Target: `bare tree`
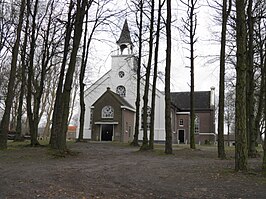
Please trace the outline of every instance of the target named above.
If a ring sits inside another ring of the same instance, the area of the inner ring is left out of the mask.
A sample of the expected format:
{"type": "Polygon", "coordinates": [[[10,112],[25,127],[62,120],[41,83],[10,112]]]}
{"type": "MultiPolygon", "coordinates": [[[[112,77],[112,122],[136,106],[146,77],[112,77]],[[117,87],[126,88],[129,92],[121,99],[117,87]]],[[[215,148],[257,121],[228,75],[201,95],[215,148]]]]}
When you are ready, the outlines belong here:
{"type": "Polygon", "coordinates": [[[139,130],[140,110],[140,87],[141,75],[141,71],[142,47],[142,41],[143,23],[143,1],[141,0],[139,0],[139,4],[138,4],[140,16],[139,19],[139,23],[137,20],[137,24],[139,24],[138,29],[139,29],[138,42],[139,46],[138,53],[137,74],[137,94],[135,103],[136,107],[136,114],[135,125],[135,129],[134,138],[131,144],[131,145],[135,146],[139,146],[138,139],[139,134],[139,130]]]}
{"type": "Polygon", "coordinates": [[[172,138],[171,119],[171,105],[170,86],[171,64],[171,17],[171,0],[167,0],[167,11],[166,30],[167,42],[166,53],[166,57],[165,76],[165,122],[166,134],[165,149],[165,153],[168,154],[172,154],[172,138]]]}
{"type": "Polygon", "coordinates": [[[159,0],[158,7],[157,25],[156,32],[155,50],[154,57],[154,68],[153,75],[154,73],[153,79],[152,90],[151,109],[150,134],[149,144],[149,148],[152,149],[154,148],[154,129],[155,111],[156,91],[158,89],[156,88],[157,82],[158,63],[158,61],[159,55],[158,57],[159,49],[160,36],[161,22],[161,17],[162,7],[165,2],[165,0],[161,4],[161,0],[159,0]]]}
{"type": "MultiPolygon", "coordinates": [[[[265,65],[265,46],[266,38],[264,34],[263,36],[263,32],[265,35],[265,31],[266,26],[264,25],[265,27],[263,27],[263,17],[257,17],[257,27],[255,32],[256,34],[255,41],[257,48],[256,50],[258,54],[258,65],[260,77],[259,87],[257,93],[258,96],[256,102],[257,100],[257,106],[255,106],[255,118],[254,131],[256,143],[260,141],[260,134],[263,132],[260,132],[262,120],[263,118],[263,109],[265,101],[264,97],[265,87],[264,81],[265,75],[264,65],[265,65]]],[[[258,12],[263,13],[264,14],[263,9],[258,12]]],[[[257,63],[253,64],[256,65],[256,64],[257,63]]]]}
{"type": "Polygon", "coordinates": [[[21,51],[21,72],[20,77],[21,75],[21,81],[20,92],[18,110],[17,119],[16,132],[16,136],[15,140],[23,140],[22,137],[22,121],[23,109],[22,111],[23,105],[25,92],[26,82],[26,76],[27,60],[27,48],[28,40],[29,22],[29,17],[30,13],[28,11],[26,14],[26,21],[24,38],[23,45],[21,51]]]}
{"type": "Polygon", "coordinates": [[[190,54],[189,58],[190,60],[191,80],[190,89],[191,87],[190,94],[190,148],[194,149],[196,148],[195,143],[195,121],[194,94],[194,62],[195,58],[194,51],[194,44],[195,44],[197,40],[196,36],[197,20],[197,15],[195,11],[196,9],[197,0],[188,0],[187,3],[183,1],[180,1],[188,8],[187,11],[187,19],[182,19],[182,20],[184,24],[185,31],[188,32],[188,39],[190,41],[186,41],[187,44],[189,44],[190,49],[190,54]]]}
{"type": "Polygon", "coordinates": [[[83,81],[84,81],[85,74],[88,57],[89,48],[91,40],[92,34],[91,34],[89,39],[87,39],[88,29],[88,10],[86,10],[85,30],[84,33],[83,44],[82,59],[80,69],[79,79],[80,93],[80,120],[79,135],[77,141],[79,142],[83,141],[83,137],[85,113],[86,107],[85,108],[84,95],[84,91],[85,85],[83,81]]]}
{"type": "Polygon", "coordinates": [[[236,81],[236,114],[235,118],[236,122],[235,133],[236,140],[235,155],[235,171],[243,170],[247,170],[247,143],[246,120],[246,73],[247,69],[246,62],[246,27],[245,12],[246,4],[244,0],[236,0],[236,33],[237,55],[237,59],[236,70],[237,74],[236,81]]]}
{"type": "MultiPolygon", "coordinates": [[[[31,138],[31,146],[35,146],[39,145],[37,138],[38,124],[36,127],[36,119],[38,118],[35,118],[36,114],[36,109],[32,109],[32,96],[33,90],[32,86],[34,75],[34,61],[36,45],[36,30],[37,28],[36,19],[38,11],[38,6],[39,2],[40,1],[36,0],[34,6],[34,8],[32,18],[32,24],[31,33],[30,46],[29,61],[28,70],[27,89],[27,116],[28,116],[31,138]]],[[[27,8],[28,12],[31,12],[31,4],[30,0],[28,0],[27,3],[27,8]]]]}
{"type": "MultiPolygon", "coordinates": [[[[51,148],[55,149],[59,149],[59,147],[58,134],[60,134],[62,129],[61,130],[62,110],[62,92],[64,79],[65,71],[70,43],[72,30],[73,29],[72,12],[74,8],[74,1],[70,0],[69,5],[68,11],[68,15],[66,25],[65,39],[64,44],[63,55],[60,72],[57,88],[56,93],[56,98],[55,100],[53,113],[52,120],[52,127],[51,131],[50,142],[51,148]]],[[[62,147],[66,147],[63,142],[62,146],[63,144],[64,146],[62,147]]]]}
{"type": "Polygon", "coordinates": [[[85,111],[86,109],[84,99],[84,89],[85,87],[84,80],[86,69],[86,65],[87,65],[90,46],[93,39],[93,37],[99,26],[106,23],[111,17],[116,15],[116,13],[112,13],[109,9],[105,9],[105,8],[111,0],[100,2],[102,1],[98,0],[97,4],[95,5],[97,6],[95,14],[95,19],[94,19],[92,27],[89,34],[89,26],[88,28],[89,22],[89,17],[88,8],[90,7],[89,5],[86,11],[85,29],[83,39],[83,45],[81,61],[79,80],[80,92],[80,121],[79,136],[77,141],[83,141],[84,122],[85,116],[85,111]]]}
{"type": "Polygon", "coordinates": [[[24,10],[25,10],[26,0],[21,0],[20,13],[19,18],[19,22],[17,27],[16,40],[14,45],[12,49],[12,55],[11,68],[8,85],[8,90],[5,102],[5,109],[3,117],[1,121],[0,128],[0,149],[4,149],[7,148],[7,136],[9,128],[10,112],[14,95],[14,85],[16,77],[17,60],[18,58],[19,48],[21,35],[23,22],[24,10]]]}
{"type": "Polygon", "coordinates": [[[252,10],[253,8],[253,2],[254,1],[250,0],[248,1],[247,14],[247,18],[248,38],[247,65],[247,92],[246,90],[247,97],[247,128],[248,148],[248,156],[251,157],[256,157],[257,152],[256,149],[256,141],[254,129],[255,123],[255,115],[254,102],[255,104],[254,95],[255,90],[254,69],[254,47],[253,43],[254,33],[254,19],[252,10]]]}
{"type": "MultiPolygon", "coordinates": [[[[38,129],[39,122],[42,115],[43,115],[45,106],[41,106],[41,104],[46,104],[47,97],[43,95],[47,71],[49,70],[50,66],[49,67],[50,60],[54,54],[55,48],[54,43],[55,45],[56,25],[52,22],[53,18],[53,13],[55,9],[54,0],[52,0],[47,3],[45,10],[41,14],[39,9],[43,2],[35,1],[32,19],[31,37],[30,44],[29,63],[28,68],[28,72],[27,106],[27,110],[30,127],[31,139],[31,145],[34,146],[39,145],[39,142],[37,141],[38,129]],[[38,57],[38,42],[42,43],[41,48],[41,53],[38,57]],[[42,28],[40,27],[44,26],[44,19],[47,15],[47,24],[42,28]],[[39,73],[35,70],[40,66],[39,73]],[[38,38],[41,36],[42,40],[38,38]],[[39,21],[39,23],[36,22],[39,21]]],[[[28,12],[31,12],[30,8],[30,4],[29,2],[28,12]]]]}
{"type": "Polygon", "coordinates": [[[1,14],[0,23],[0,58],[2,59],[6,59],[4,58],[8,57],[8,52],[12,51],[10,49],[13,42],[14,37],[13,37],[16,27],[15,27],[17,23],[15,20],[19,17],[14,13],[15,7],[17,2],[8,2],[5,0],[0,0],[0,16],[1,14]]]}
{"type": "MultiPolygon", "coordinates": [[[[263,161],[262,166],[264,173],[266,170],[266,131],[264,127],[264,137],[263,150],[264,150],[263,157],[263,161]]],[[[264,88],[266,87],[266,79],[265,75],[266,69],[266,55],[265,57],[264,64],[263,71],[264,69],[264,73],[263,80],[264,88]]],[[[266,118],[265,120],[266,116],[266,103],[264,102],[264,124],[266,120],[266,118]]],[[[264,89],[264,100],[266,99],[266,93],[264,89]]],[[[266,43],[265,46],[266,48],[266,43]]]]}
{"type": "MultiPolygon", "coordinates": [[[[65,62],[62,64],[59,85],[58,87],[54,111],[53,120],[52,132],[54,136],[51,137],[51,148],[56,149],[63,153],[67,150],[66,143],[66,135],[68,124],[69,111],[69,107],[71,88],[73,80],[73,75],[75,70],[76,64],[76,58],[79,47],[82,34],[82,30],[83,22],[87,7],[91,5],[92,1],[87,2],[86,0],[78,0],[76,4],[76,9],[75,20],[73,24],[74,33],[73,38],[73,47],[70,55],[70,59],[68,68],[65,77],[64,86],[62,81],[60,81],[64,79],[65,67],[65,62]]],[[[68,15],[67,34],[65,44],[66,50],[68,49],[69,43],[71,36],[72,25],[71,20],[72,16],[71,12],[74,5],[74,1],[70,1],[69,13],[68,15]]]]}
{"type": "Polygon", "coordinates": [[[221,40],[220,61],[220,69],[219,90],[219,98],[218,119],[218,157],[221,159],[225,159],[226,157],[224,146],[224,101],[225,79],[225,61],[226,57],[225,55],[226,43],[226,39],[227,21],[230,14],[232,1],[230,0],[229,1],[229,5],[227,7],[227,2],[228,0],[223,0],[222,15],[222,23],[221,40]]]}
{"type": "Polygon", "coordinates": [[[148,109],[149,93],[150,81],[151,67],[152,63],[153,47],[153,43],[154,25],[154,0],[151,0],[151,9],[150,24],[149,41],[148,62],[146,68],[145,83],[143,99],[143,139],[142,143],[141,150],[145,150],[149,149],[148,142],[148,118],[148,109]]]}

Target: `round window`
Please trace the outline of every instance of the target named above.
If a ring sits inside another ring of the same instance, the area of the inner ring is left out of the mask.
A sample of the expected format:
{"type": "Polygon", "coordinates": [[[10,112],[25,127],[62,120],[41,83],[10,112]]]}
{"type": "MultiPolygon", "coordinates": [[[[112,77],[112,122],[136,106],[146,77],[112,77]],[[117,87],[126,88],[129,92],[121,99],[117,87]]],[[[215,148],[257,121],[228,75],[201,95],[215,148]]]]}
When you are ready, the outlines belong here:
{"type": "Polygon", "coordinates": [[[123,78],[125,74],[124,71],[119,71],[119,77],[122,78],[123,78]]]}

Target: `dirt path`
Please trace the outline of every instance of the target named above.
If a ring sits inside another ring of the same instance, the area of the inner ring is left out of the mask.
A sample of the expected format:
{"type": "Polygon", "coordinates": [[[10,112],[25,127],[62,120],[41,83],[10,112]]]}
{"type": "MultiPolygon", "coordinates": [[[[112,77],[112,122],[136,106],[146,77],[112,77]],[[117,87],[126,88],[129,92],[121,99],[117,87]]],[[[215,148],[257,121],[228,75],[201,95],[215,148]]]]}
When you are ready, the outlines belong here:
{"type": "Polygon", "coordinates": [[[163,151],[149,152],[138,152],[139,149],[111,143],[96,143],[91,142],[72,144],[69,146],[71,150],[78,152],[77,155],[60,158],[51,155],[51,151],[46,148],[36,148],[22,147],[0,151],[0,199],[5,198],[11,199],[16,198],[22,199],[31,198],[54,198],[58,199],[77,198],[147,198],[214,198],[218,199],[235,198],[266,198],[266,179],[258,172],[262,159],[256,159],[250,160],[251,172],[246,174],[233,172],[234,164],[234,160],[232,159],[221,161],[216,158],[216,151],[210,147],[206,147],[199,150],[191,150],[183,147],[179,147],[174,150],[174,155],[164,155],[163,151]]]}

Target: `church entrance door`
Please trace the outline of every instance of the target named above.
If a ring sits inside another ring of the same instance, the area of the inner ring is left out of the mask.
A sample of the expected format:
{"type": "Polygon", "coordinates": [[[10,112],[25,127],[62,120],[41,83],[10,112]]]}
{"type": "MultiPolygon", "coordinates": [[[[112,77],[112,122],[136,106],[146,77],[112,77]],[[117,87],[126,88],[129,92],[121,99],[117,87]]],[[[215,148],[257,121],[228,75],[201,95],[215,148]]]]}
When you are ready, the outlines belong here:
{"type": "Polygon", "coordinates": [[[112,141],[113,135],[113,124],[102,124],[101,140],[102,141],[112,141]]]}
{"type": "Polygon", "coordinates": [[[185,134],[184,130],[179,130],[178,137],[179,143],[185,143],[185,134]]]}

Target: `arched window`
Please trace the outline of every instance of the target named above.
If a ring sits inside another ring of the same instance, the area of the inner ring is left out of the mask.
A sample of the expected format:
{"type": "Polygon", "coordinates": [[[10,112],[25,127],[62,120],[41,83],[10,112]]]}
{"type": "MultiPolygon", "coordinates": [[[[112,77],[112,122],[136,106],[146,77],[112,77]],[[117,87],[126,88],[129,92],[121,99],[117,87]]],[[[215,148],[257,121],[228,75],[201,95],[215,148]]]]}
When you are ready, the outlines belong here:
{"type": "Polygon", "coordinates": [[[124,51],[124,50],[129,48],[128,47],[126,44],[122,44],[121,46],[120,44],[121,55],[126,54],[124,51]]]}
{"type": "Polygon", "coordinates": [[[126,88],[123,86],[121,85],[116,88],[116,93],[121,97],[125,97],[126,95],[126,88]]]}
{"type": "Polygon", "coordinates": [[[113,110],[112,106],[108,105],[108,106],[103,107],[102,112],[102,118],[113,118],[114,116],[114,108],[113,110]]]}

